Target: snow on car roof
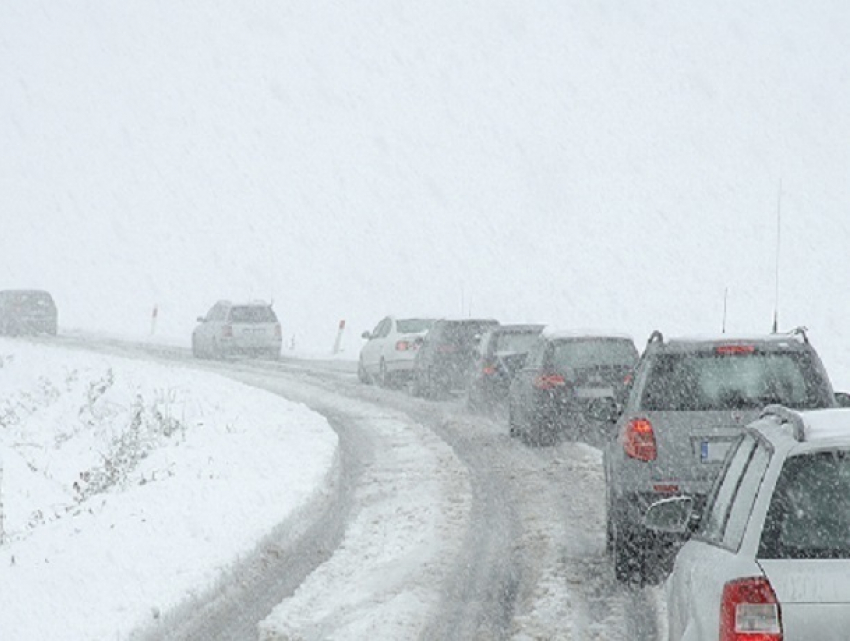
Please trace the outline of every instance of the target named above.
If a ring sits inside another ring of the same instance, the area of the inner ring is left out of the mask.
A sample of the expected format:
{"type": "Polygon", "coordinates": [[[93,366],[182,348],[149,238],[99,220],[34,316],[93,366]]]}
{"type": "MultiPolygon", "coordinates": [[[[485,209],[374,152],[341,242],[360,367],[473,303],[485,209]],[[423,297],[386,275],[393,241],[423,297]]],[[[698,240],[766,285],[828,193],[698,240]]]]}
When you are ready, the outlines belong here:
{"type": "Polygon", "coordinates": [[[780,333],[778,334],[744,334],[740,335],[724,334],[708,334],[672,337],[666,341],[671,344],[692,343],[736,343],[775,342],[798,343],[803,342],[802,334],[780,333]]]}
{"type": "Polygon", "coordinates": [[[609,338],[633,341],[633,337],[618,331],[608,331],[597,329],[562,329],[555,327],[547,327],[543,330],[542,335],[547,338],[561,339],[588,338],[609,338]]]}
{"type": "MultiPolygon", "coordinates": [[[[838,441],[850,446],[850,408],[831,408],[798,412],[779,408],[784,412],[795,415],[802,419],[804,426],[804,438],[800,445],[811,444],[821,444],[827,441],[838,441]]],[[[768,415],[760,420],[754,425],[760,432],[773,440],[780,433],[782,438],[793,438],[793,432],[789,429],[784,429],[780,432],[775,431],[777,423],[785,427],[788,423],[776,415],[768,415]]]]}

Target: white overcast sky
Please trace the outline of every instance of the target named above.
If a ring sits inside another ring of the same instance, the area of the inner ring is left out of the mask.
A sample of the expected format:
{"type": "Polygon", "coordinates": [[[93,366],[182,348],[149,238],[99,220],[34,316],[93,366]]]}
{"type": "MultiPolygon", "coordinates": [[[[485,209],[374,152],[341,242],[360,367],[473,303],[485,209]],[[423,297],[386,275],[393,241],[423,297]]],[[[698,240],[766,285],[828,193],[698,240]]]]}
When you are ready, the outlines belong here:
{"type": "Polygon", "coordinates": [[[359,333],[387,314],[467,314],[547,322],[569,327],[604,326],[643,335],[655,326],[674,334],[720,330],[724,288],[729,288],[729,328],[749,332],[769,329],[773,303],[777,194],[782,177],[782,325],[808,324],[833,362],[850,365],[846,319],[850,314],[850,109],[850,4],[842,0],[677,2],[635,0],[274,2],[128,1],[19,0],[0,4],[0,286],[49,288],[59,302],[62,326],[144,334],[153,304],[160,305],[160,334],[188,339],[195,318],[219,299],[273,298],[287,335],[316,350],[330,349],[338,319],[349,320],[348,350],[357,350],[359,333]]]}

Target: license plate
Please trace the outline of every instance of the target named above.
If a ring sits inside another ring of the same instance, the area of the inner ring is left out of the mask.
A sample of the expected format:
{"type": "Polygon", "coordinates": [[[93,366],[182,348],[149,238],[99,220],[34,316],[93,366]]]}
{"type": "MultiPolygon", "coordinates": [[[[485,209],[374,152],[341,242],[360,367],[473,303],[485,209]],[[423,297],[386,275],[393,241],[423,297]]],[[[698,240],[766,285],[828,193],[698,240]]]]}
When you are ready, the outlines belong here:
{"type": "Polygon", "coordinates": [[[731,445],[731,441],[709,441],[705,440],[700,443],[700,448],[699,455],[702,463],[711,463],[722,462],[725,458],[728,451],[731,445]]]}
{"type": "Polygon", "coordinates": [[[578,398],[608,398],[614,396],[613,388],[609,387],[604,387],[600,388],[577,388],[574,395],[578,398]]]}

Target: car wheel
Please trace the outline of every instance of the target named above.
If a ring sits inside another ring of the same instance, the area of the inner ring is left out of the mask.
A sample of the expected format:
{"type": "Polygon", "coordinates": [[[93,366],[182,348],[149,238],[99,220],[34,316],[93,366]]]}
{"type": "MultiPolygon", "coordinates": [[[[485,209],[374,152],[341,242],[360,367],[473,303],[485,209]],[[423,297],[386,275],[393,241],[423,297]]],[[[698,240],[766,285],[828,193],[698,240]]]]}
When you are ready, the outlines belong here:
{"type": "Polygon", "coordinates": [[[371,384],[371,379],[366,370],[361,359],[358,363],[358,378],[360,382],[367,385],[371,384]]]}
{"type": "Polygon", "coordinates": [[[611,527],[611,554],[615,577],[617,581],[624,584],[643,585],[646,581],[646,545],[645,536],[639,532],[638,528],[619,525],[614,520],[611,527]]]}
{"type": "Polygon", "coordinates": [[[389,387],[390,379],[389,374],[387,370],[385,361],[382,358],[379,365],[378,380],[378,385],[383,388],[389,387]]]}
{"type": "Polygon", "coordinates": [[[509,403],[508,410],[508,417],[509,437],[516,437],[520,435],[520,431],[516,421],[513,405],[509,403]]]}

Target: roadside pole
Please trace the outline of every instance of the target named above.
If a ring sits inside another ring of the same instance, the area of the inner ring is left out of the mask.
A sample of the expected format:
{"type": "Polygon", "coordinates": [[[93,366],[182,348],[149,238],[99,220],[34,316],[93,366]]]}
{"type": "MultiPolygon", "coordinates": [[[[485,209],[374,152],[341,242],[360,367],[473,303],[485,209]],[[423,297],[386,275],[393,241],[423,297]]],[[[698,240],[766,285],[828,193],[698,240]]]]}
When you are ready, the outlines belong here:
{"type": "Polygon", "coordinates": [[[338,331],[334,345],[333,350],[333,355],[337,355],[340,351],[341,347],[341,342],[345,327],[346,321],[341,319],[339,322],[338,331]]]}
{"type": "Polygon", "coordinates": [[[2,451],[0,451],[0,545],[5,544],[6,535],[5,534],[4,511],[3,498],[3,462],[2,451]]]}
{"type": "Polygon", "coordinates": [[[158,306],[159,305],[155,304],[152,310],[151,319],[151,336],[155,335],[157,321],[158,315],[158,306]]]}

